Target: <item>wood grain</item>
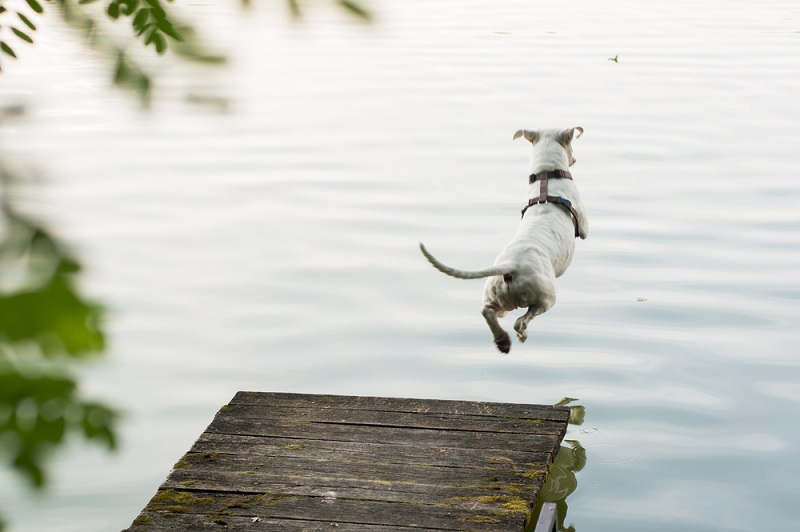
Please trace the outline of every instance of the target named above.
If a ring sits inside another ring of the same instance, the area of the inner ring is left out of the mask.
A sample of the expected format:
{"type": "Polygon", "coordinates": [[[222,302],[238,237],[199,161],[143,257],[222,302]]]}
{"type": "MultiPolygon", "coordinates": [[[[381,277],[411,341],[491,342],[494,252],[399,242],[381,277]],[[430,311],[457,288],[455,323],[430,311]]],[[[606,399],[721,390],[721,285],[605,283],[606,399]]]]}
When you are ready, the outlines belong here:
{"type": "Polygon", "coordinates": [[[569,408],[538,405],[459,401],[274,393],[240,392],[218,414],[190,450],[177,464],[161,487],[128,530],[321,530],[383,531],[388,530],[523,530],[568,426],[569,408]]]}

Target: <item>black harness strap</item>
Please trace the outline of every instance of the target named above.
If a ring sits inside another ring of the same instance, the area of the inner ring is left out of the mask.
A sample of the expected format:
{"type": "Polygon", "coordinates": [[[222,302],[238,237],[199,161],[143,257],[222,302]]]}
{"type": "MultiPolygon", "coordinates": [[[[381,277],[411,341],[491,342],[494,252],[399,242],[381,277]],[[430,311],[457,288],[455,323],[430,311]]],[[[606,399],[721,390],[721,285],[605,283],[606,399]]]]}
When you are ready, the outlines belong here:
{"type": "Polygon", "coordinates": [[[540,183],[540,195],[529,200],[527,204],[522,210],[522,218],[530,206],[549,203],[555,203],[565,208],[572,218],[575,228],[575,237],[577,238],[580,234],[578,216],[577,212],[570,201],[565,198],[558,196],[551,196],[547,194],[548,184],[548,179],[555,178],[561,178],[572,179],[571,172],[560,170],[538,172],[540,173],[529,175],[529,183],[533,183],[538,180],[540,183]]]}
{"type": "Polygon", "coordinates": [[[529,177],[529,183],[531,184],[538,179],[557,178],[561,178],[572,179],[572,176],[570,172],[565,170],[552,170],[550,171],[546,171],[540,172],[536,174],[531,174],[529,177]]]}

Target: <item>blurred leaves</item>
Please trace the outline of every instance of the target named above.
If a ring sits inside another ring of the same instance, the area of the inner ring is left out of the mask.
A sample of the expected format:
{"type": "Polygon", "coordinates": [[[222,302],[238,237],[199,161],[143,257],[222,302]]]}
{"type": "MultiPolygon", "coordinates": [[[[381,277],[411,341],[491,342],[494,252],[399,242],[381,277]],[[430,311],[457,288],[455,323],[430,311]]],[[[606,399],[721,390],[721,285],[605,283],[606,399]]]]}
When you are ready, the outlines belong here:
{"type": "Polygon", "coordinates": [[[42,7],[37,0],[26,0],[28,4],[31,8],[34,11],[39,14],[43,13],[43,9],[42,7]]]}
{"type": "Polygon", "coordinates": [[[63,442],[67,434],[74,432],[82,434],[87,439],[96,441],[113,450],[116,446],[114,426],[118,415],[105,405],[81,400],[77,394],[77,385],[73,377],[44,374],[29,374],[0,359],[0,451],[15,469],[19,471],[33,486],[40,488],[44,486],[46,480],[44,461],[48,453],[63,442]]]}
{"type": "MultiPolygon", "coordinates": [[[[361,4],[351,0],[335,0],[335,3],[346,12],[365,22],[371,22],[373,18],[372,13],[361,4]]],[[[303,11],[300,0],[286,0],[290,12],[295,19],[302,19],[303,11]]],[[[250,3],[249,0],[244,0],[244,4],[248,7],[250,3]]]]}
{"type": "MultiPolygon", "coordinates": [[[[170,50],[181,59],[209,64],[221,64],[226,62],[225,55],[210,52],[191,26],[181,21],[171,10],[172,0],[47,0],[58,6],[57,13],[66,22],[83,33],[94,50],[111,58],[114,65],[112,80],[119,87],[136,93],[145,107],[150,104],[154,82],[154,75],[131,50],[131,41],[137,41],[162,56],[170,50]],[[124,20],[130,21],[129,39],[111,36],[110,32],[102,30],[109,21],[118,23],[124,20]]],[[[24,0],[13,11],[0,4],[0,58],[8,57],[16,60],[18,56],[15,46],[21,42],[34,44],[33,34],[37,29],[36,17],[44,15],[45,11],[39,0],[24,0]]],[[[362,21],[371,22],[373,18],[372,13],[356,0],[332,0],[344,11],[362,21]]],[[[301,18],[303,11],[300,0],[285,0],[294,18],[301,18]]],[[[251,0],[241,0],[243,8],[251,7],[251,0]]]]}
{"type": "MultiPolygon", "coordinates": [[[[41,489],[46,483],[46,458],[73,434],[115,449],[118,414],[107,405],[82,399],[77,381],[68,371],[70,362],[103,352],[106,338],[102,330],[103,306],[82,296],[77,287],[81,266],[57,238],[40,223],[14,209],[9,193],[9,184],[15,181],[0,161],[0,462],[7,462],[34,486],[41,489]]],[[[110,75],[117,86],[135,92],[145,106],[150,102],[154,84],[153,68],[146,65],[137,49],[153,50],[159,56],[172,52],[177,59],[212,64],[226,63],[225,55],[210,52],[201,36],[171,12],[171,0],[64,0],[17,0],[13,3],[0,0],[0,72],[5,59],[18,59],[18,46],[33,45],[43,16],[53,12],[77,32],[95,52],[110,58],[113,65],[110,75]]],[[[354,18],[370,22],[372,14],[355,0],[331,0],[354,18]]],[[[301,17],[300,0],[285,0],[295,17],[301,17]]],[[[22,114],[19,107],[0,108],[0,118],[22,114]]],[[[251,0],[240,0],[243,7],[250,7],[251,0]]]]}
{"type": "Polygon", "coordinates": [[[137,37],[141,37],[146,46],[152,45],[156,50],[158,54],[164,54],[167,49],[167,37],[177,41],[184,40],[176,29],[159,0],[112,0],[108,5],[106,11],[110,18],[116,20],[122,17],[131,17],[133,31],[137,37]]]}
{"type": "MultiPolygon", "coordinates": [[[[13,36],[17,39],[29,44],[35,43],[29,32],[36,32],[37,27],[31,19],[34,15],[43,13],[43,9],[40,3],[36,0],[27,0],[27,8],[33,12],[26,15],[25,11],[19,10],[26,8],[20,1],[17,6],[13,11],[8,9],[4,5],[0,5],[0,30],[7,27],[10,32],[9,37],[13,36]]],[[[17,59],[17,55],[12,45],[13,41],[5,40],[0,32],[0,49],[7,56],[17,59]]],[[[0,63],[0,72],[2,69],[2,63],[0,63]]]]}
{"type": "Polygon", "coordinates": [[[46,484],[45,461],[49,453],[64,442],[70,433],[75,433],[112,449],[116,446],[115,427],[118,415],[106,405],[81,399],[75,378],[67,370],[68,361],[100,353],[105,345],[102,329],[102,306],[83,297],[75,287],[80,265],[57,239],[32,219],[17,212],[10,202],[7,185],[14,180],[7,171],[0,169],[0,182],[3,194],[0,203],[0,460],[6,462],[38,489],[46,484]]]}
{"type": "MultiPolygon", "coordinates": [[[[223,55],[208,52],[198,35],[189,25],[179,22],[177,17],[168,9],[167,2],[158,0],[52,0],[59,8],[54,10],[64,21],[84,35],[88,44],[97,52],[113,59],[112,81],[119,87],[136,93],[145,107],[150,103],[153,86],[153,75],[137,55],[133,43],[137,41],[161,55],[172,49],[176,56],[186,60],[214,64],[224,63],[226,59],[223,55]],[[128,19],[131,28],[127,32],[109,31],[108,22],[117,23],[128,19]]],[[[29,44],[35,43],[31,33],[36,31],[38,22],[34,19],[45,12],[38,0],[26,0],[27,6],[21,2],[15,12],[0,5],[0,55],[16,59],[18,55],[15,48],[20,41],[29,44]]]]}
{"type": "Polygon", "coordinates": [[[371,13],[358,3],[348,0],[338,0],[338,4],[347,11],[359,18],[365,21],[371,21],[372,17],[371,13]]]}
{"type": "MultiPolygon", "coordinates": [[[[44,356],[51,357],[64,353],[73,357],[99,352],[104,348],[104,338],[100,328],[101,307],[94,303],[85,301],[77,294],[72,282],[73,277],[81,268],[42,227],[14,212],[7,204],[1,207],[6,229],[5,239],[0,242],[0,272],[13,272],[17,279],[15,284],[23,286],[12,292],[0,291],[0,344],[12,344],[23,341],[35,343],[44,356]]],[[[0,274],[0,282],[7,280],[0,274]]]]}

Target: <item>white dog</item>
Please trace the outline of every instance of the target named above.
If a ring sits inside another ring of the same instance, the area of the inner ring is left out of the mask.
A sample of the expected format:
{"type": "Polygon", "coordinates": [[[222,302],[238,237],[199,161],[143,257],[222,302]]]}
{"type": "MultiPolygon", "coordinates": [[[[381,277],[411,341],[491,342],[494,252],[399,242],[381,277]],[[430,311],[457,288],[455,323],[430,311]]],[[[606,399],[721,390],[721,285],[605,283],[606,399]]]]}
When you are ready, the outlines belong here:
{"type": "Polygon", "coordinates": [[[572,150],[572,139],[577,129],[579,138],[583,131],[581,127],[568,129],[520,130],[513,135],[514,140],[523,136],[533,145],[530,161],[528,199],[522,211],[522,219],[515,235],[495,260],[493,267],[475,271],[463,271],[446,266],[434,257],[420,244],[421,251],[432,265],[445,274],[462,279],[488,278],[484,288],[482,313],[490,328],[498,349],[504,353],[509,353],[511,344],[509,336],[498,323],[498,318],[517,308],[527,308],[527,312],[516,320],[514,327],[519,341],[524,342],[527,338],[527,328],[530,320],[552,308],[556,298],[555,279],[563,274],[572,261],[575,237],[587,238],[588,222],[577,188],[568,169],[575,161],[572,150]]]}

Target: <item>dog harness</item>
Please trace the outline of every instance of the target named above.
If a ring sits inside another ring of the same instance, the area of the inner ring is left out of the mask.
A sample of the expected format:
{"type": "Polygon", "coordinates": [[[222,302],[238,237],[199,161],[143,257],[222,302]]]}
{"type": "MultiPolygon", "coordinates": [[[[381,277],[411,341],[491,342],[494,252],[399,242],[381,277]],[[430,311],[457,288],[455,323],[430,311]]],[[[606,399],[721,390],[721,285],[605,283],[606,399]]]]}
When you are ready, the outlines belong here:
{"type": "Polygon", "coordinates": [[[571,202],[565,198],[558,196],[552,196],[547,194],[548,188],[548,179],[555,179],[559,178],[572,179],[570,172],[562,170],[553,170],[551,171],[543,171],[529,176],[529,183],[533,184],[537,179],[540,183],[540,195],[530,199],[521,212],[522,218],[530,206],[542,204],[554,203],[563,207],[568,213],[572,217],[575,228],[575,237],[577,238],[580,233],[579,228],[578,215],[571,202]]]}

